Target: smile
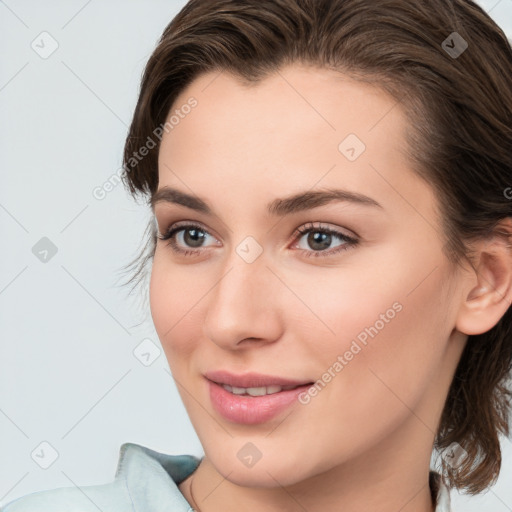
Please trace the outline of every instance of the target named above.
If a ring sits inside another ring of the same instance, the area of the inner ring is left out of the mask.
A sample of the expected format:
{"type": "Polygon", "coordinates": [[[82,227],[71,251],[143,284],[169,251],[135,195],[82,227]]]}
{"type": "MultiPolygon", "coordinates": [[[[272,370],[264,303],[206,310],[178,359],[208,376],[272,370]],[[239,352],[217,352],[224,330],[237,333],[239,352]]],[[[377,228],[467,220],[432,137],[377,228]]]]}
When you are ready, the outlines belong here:
{"type": "Polygon", "coordinates": [[[282,386],[274,385],[263,387],[251,387],[247,388],[230,386],[226,384],[222,384],[222,387],[231,393],[238,395],[261,396],[273,394],[278,393],[284,390],[294,389],[299,386],[282,386]]]}

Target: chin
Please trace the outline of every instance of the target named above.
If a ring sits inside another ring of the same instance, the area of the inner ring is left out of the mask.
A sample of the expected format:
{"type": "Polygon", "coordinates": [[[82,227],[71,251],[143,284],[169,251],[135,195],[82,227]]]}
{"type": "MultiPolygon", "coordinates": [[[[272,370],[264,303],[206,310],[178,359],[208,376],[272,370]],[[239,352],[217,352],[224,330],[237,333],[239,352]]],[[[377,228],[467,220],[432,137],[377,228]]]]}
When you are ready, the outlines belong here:
{"type": "Polygon", "coordinates": [[[272,488],[293,485],[307,477],[304,473],[299,474],[298,471],[304,471],[304,465],[298,466],[296,461],[292,458],[288,460],[280,456],[273,455],[265,458],[264,453],[260,459],[251,466],[245,464],[238,457],[237,452],[231,454],[224,451],[221,453],[208,454],[209,461],[221,475],[229,481],[234,484],[245,487],[258,488],[272,488]]]}
{"type": "Polygon", "coordinates": [[[253,488],[264,488],[269,489],[284,486],[290,486],[302,480],[291,473],[292,469],[288,468],[277,469],[273,466],[268,468],[262,468],[258,470],[254,468],[244,470],[239,468],[227,474],[222,473],[225,478],[234,484],[244,487],[253,488]]]}

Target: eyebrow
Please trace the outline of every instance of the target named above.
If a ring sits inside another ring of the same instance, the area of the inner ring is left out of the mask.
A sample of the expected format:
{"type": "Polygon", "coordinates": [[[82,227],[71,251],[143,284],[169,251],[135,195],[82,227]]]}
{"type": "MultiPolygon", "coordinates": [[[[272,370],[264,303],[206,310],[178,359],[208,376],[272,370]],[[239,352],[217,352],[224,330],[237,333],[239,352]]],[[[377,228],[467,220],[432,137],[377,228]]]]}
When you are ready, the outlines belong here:
{"type": "MultiPolygon", "coordinates": [[[[270,215],[279,216],[283,216],[315,208],[335,201],[344,202],[348,202],[360,205],[379,208],[383,209],[382,205],[372,198],[355,192],[338,189],[327,189],[319,191],[308,191],[300,192],[284,198],[279,198],[272,201],[267,205],[267,210],[270,215]]],[[[155,192],[150,202],[152,210],[157,203],[164,202],[181,205],[191,209],[208,215],[212,213],[212,209],[208,206],[207,202],[196,196],[185,193],[180,190],[165,186],[155,192]]]]}

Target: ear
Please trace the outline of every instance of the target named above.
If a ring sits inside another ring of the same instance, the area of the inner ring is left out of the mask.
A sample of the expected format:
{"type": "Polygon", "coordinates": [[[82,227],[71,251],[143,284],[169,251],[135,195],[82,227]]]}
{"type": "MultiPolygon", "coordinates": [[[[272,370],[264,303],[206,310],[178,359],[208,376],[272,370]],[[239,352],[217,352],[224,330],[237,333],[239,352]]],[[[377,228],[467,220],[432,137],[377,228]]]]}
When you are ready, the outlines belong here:
{"type": "Polygon", "coordinates": [[[463,302],[460,307],[455,327],[461,332],[468,335],[476,335],[484,333],[492,329],[504,315],[512,303],[512,217],[508,217],[500,222],[494,230],[491,236],[474,244],[475,256],[473,261],[476,270],[470,269],[463,291],[463,302]]]}

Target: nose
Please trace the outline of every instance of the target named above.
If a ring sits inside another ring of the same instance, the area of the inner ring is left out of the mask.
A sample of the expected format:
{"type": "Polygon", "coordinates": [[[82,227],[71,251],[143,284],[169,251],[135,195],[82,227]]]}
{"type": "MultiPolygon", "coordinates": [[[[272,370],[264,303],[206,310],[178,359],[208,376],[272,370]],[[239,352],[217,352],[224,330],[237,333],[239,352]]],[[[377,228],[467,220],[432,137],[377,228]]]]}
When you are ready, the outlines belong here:
{"type": "Polygon", "coordinates": [[[207,310],[203,326],[205,336],[220,347],[231,350],[239,350],[245,348],[273,342],[281,337],[284,318],[282,309],[283,285],[272,271],[268,268],[264,253],[251,263],[246,262],[233,251],[232,255],[214,287],[208,295],[207,310]]]}

